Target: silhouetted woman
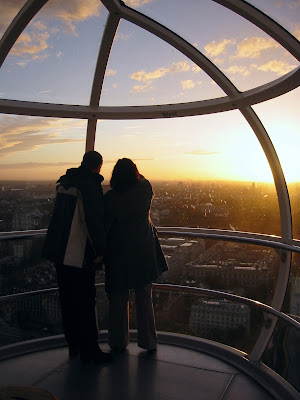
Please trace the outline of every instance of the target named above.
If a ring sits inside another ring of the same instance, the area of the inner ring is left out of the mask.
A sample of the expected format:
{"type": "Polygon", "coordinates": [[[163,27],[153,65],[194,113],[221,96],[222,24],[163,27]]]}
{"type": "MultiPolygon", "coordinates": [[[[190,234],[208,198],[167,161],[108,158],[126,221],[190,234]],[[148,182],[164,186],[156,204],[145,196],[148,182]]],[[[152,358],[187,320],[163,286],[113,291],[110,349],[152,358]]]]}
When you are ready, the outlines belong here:
{"type": "Polygon", "coordinates": [[[166,262],[157,238],[156,231],[150,219],[150,210],[153,193],[150,182],[140,175],[136,166],[130,159],[124,158],[118,160],[113,170],[110,185],[112,189],[105,194],[105,211],[108,236],[107,253],[105,257],[106,273],[106,288],[110,302],[109,325],[109,345],[115,351],[124,351],[129,342],[129,289],[134,289],[135,293],[138,336],[138,345],[142,348],[152,351],[157,348],[157,340],[152,300],[152,282],[164,271],[168,269],[166,262]]]}

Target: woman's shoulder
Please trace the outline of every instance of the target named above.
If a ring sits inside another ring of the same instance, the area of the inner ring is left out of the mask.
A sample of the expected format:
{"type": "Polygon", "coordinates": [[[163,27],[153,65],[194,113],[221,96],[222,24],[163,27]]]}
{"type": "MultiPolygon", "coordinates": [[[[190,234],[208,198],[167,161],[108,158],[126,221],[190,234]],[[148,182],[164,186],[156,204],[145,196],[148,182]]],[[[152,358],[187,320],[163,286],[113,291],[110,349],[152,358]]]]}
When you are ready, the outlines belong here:
{"type": "Polygon", "coordinates": [[[116,198],[118,194],[114,189],[111,189],[107,191],[104,195],[104,200],[107,202],[109,202],[116,198]]]}
{"type": "Polygon", "coordinates": [[[127,199],[135,198],[137,196],[143,195],[147,194],[146,195],[152,197],[153,193],[152,187],[150,182],[142,176],[141,176],[138,182],[127,189],[126,191],[122,192],[118,192],[117,190],[113,189],[108,190],[105,194],[104,197],[107,202],[115,201],[119,200],[123,202],[127,199]]]}
{"type": "Polygon", "coordinates": [[[144,188],[146,190],[151,190],[152,192],[152,186],[149,180],[147,180],[144,176],[140,175],[140,180],[139,178],[138,184],[139,186],[144,188]]]}

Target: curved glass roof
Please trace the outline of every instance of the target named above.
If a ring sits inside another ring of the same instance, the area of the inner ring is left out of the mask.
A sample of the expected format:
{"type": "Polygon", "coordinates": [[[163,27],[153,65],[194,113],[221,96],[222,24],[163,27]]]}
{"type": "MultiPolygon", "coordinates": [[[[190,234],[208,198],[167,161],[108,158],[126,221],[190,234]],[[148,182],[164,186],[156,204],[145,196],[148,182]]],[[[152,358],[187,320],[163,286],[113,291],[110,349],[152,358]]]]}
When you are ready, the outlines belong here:
{"type": "MultiPolygon", "coordinates": [[[[209,0],[187,3],[179,0],[159,2],[146,2],[142,4],[128,0],[124,3],[133,7],[172,30],[178,34],[202,52],[219,67],[222,72],[232,80],[239,90],[247,90],[270,81],[288,72],[297,66],[296,60],[281,46],[260,29],[241,16],[234,13],[216,2],[209,0]],[[213,21],[210,25],[202,21],[213,21]],[[222,26],[222,30],[216,29],[216,26],[222,26]],[[183,24],[182,21],[190,21],[183,24]]],[[[290,11],[285,18],[292,32],[297,33],[297,18],[290,11]]],[[[286,7],[280,6],[281,14],[286,7]]],[[[268,3],[268,8],[277,9],[273,4],[273,8],[268,3]]]]}
{"type": "Polygon", "coordinates": [[[224,96],[226,94],[216,85],[212,85],[212,79],[198,67],[195,63],[168,44],[141,28],[135,26],[131,23],[122,20],[119,25],[114,44],[110,55],[101,98],[100,105],[141,105],[158,104],[179,103],[203,100],[208,98],[224,96]]]}

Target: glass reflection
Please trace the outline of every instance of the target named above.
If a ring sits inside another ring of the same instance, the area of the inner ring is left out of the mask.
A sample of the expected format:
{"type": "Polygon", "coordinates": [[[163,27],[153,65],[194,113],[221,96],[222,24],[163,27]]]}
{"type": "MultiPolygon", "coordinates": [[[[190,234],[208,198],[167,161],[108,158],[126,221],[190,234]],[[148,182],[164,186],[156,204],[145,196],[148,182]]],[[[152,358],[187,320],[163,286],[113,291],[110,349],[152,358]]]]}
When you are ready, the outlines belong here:
{"type": "Polygon", "coordinates": [[[267,348],[262,358],[262,361],[280,375],[300,392],[299,372],[300,374],[300,350],[299,346],[300,334],[300,330],[290,326],[283,321],[279,321],[277,324],[267,348]]]}

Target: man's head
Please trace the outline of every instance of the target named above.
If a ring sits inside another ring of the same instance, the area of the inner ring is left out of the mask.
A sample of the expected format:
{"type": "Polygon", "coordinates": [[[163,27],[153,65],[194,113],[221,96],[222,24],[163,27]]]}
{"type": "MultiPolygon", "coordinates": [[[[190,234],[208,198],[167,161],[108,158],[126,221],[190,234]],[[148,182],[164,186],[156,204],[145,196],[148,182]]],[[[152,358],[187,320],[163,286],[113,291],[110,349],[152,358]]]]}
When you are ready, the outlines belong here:
{"type": "Polygon", "coordinates": [[[99,173],[103,162],[103,158],[102,158],[101,154],[96,151],[89,151],[84,154],[81,164],[82,165],[86,167],[93,172],[95,172],[99,173]]]}

